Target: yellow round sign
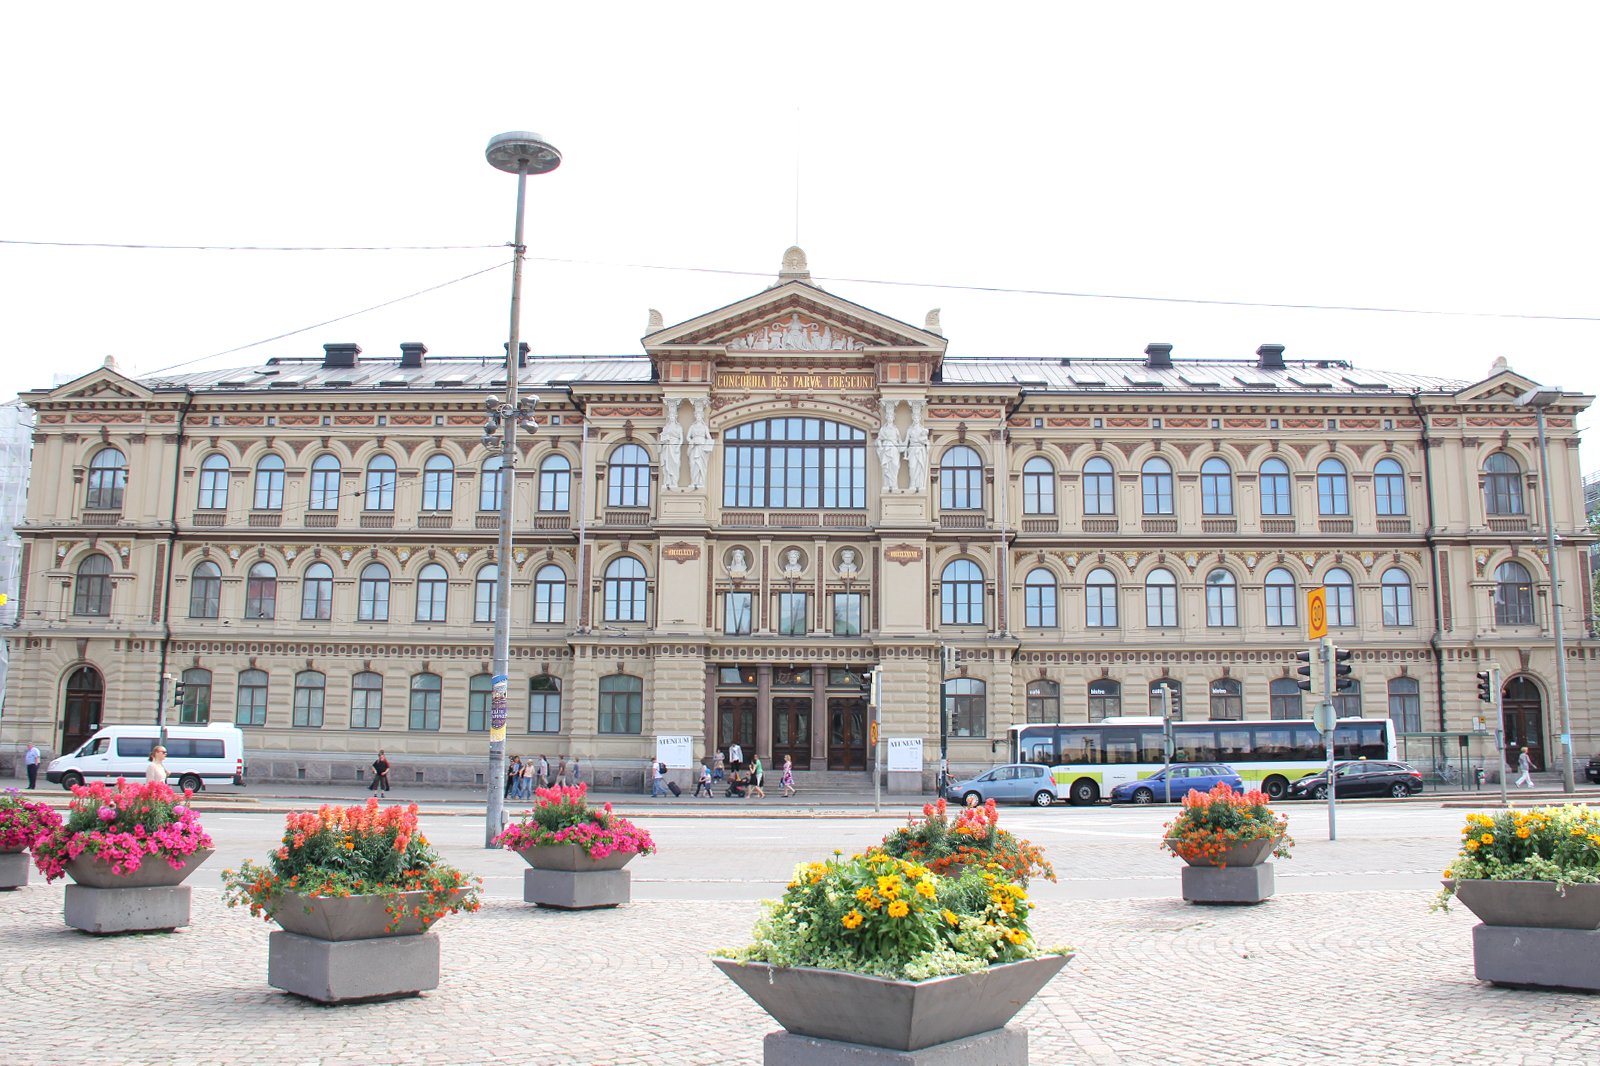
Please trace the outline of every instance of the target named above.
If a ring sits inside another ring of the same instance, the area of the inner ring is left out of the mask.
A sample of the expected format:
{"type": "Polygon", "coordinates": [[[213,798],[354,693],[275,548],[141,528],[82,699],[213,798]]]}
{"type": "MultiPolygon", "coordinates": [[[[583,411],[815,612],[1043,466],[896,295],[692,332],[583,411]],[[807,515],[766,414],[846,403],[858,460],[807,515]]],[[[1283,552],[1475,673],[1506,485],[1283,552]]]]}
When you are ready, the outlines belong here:
{"type": "Polygon", "coordinates": [[[1318,587],[1307,591],[1307,638],[1314,640],[1321,639],[1327,635],[1326,592],[1324,587],[1318,587]]]}

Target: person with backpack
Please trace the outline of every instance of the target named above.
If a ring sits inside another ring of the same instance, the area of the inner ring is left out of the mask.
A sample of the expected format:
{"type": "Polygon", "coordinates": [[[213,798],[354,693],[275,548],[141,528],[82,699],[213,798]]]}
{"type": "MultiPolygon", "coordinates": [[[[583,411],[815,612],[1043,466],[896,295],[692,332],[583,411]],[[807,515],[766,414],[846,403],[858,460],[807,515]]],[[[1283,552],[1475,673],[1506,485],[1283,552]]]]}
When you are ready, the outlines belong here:
{"type": "Polygon", "coordinates": [[[513,754],[509,764],[505,786],[505,798],[515,798],[521,769],[521,757],[513,754]]]}
{"type": "Polygon", "coordinates": [[[374,776],[368,791],[380,791],[386,795],[390,789],[389,776],[390,764],[381,748],[372,765],[374,776]]]}
{"type": "Polygon", "coordinates": [[[694,794],[697,798],[704,791],[706,798],[714,798],[712,790],[712,772],[710,766],[703,763],[694,794]]]}
{"type": "Polygon", "coordinates": [[[667,770],[664,762],[656,760],[652,768],[653,777],[651,794],[652,798],[667,796],[665,783],[667,770]]]}

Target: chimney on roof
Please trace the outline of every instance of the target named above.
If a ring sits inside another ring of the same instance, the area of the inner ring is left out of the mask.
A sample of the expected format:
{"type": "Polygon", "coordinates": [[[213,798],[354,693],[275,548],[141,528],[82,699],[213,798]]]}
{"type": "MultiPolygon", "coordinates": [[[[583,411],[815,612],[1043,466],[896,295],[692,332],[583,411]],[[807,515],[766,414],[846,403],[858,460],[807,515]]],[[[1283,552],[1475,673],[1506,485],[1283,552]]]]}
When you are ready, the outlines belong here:
{"type": "Polygon", "coordinates": [[[423,366],[425,354],[427,350],[426,346],[419,342],[404,342],[400,345],[401,353],[400,368],[419,368],[423,366]]]}
{"type": "Polygon", "coordinates": [[[1284,354],[1285,346],[1280,344],[1265,344],[1258,347],[1256,353],[1258,357],[1258,368],[1264,370],[1280,370],[1285,369],[1284,354]]]}
{"type": "Polygon", "coordinates": [[[354,368],[357,364],[357,358],[361,351],[359,345],[352,343],[323,344],[325,355],[323,368],[354,368]]]}
{"type": "Polygon", "coordinates": [[[1172,368],[1171,354],[1173,345],[1168,343],[1152,343],[1147,345],[1145,352],[1147,357],[1146,366],[1152,368],[1172,368]]]}
{"type": "MultiPolygon", "coordinates": [[[[519,341],[518,359],[517,364],[519,368],[525,367],[527,357],[530,351],[529,343],[524,341],[519,341]]],[[[509,341],[502,345],[503,349],[509,354],[509,341]]]]}

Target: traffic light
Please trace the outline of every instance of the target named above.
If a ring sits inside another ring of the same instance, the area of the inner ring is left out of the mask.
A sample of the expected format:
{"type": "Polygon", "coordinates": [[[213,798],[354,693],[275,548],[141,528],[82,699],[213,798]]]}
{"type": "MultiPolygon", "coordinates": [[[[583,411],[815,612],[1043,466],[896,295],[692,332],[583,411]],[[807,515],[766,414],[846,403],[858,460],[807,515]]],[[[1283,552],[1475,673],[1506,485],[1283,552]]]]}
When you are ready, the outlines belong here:
{"type": "Polygon", "coordinates": [[[1297,673],[1301,676],[1297,683],[1301,691],[1314,692],[1315,665],[1318,660],[1313,650],[1303,650],[1296,653],[1296,658],[1301,664],[1297,669],[1297,673]]]}
{"type": "Polygon", "coordinates": [[[941,671],[942,676],[947,678],[956,673],[959,667],[959,657],[957,648],[949,645],[942,645],[940,649],[941,671]]]}
{"type": "Polygon", "coordinates": [[[1347,691],[1354,687],[1355,681],[1351,676],[1352,668],[1348,663],[1354,653],[1350,650],[1334,648],[1335,687],[1337,691],[1347,691]]]}
{"type": "Polygon", "coordinates": [[[1478,700],[1487,703],[1495,703],[1493,677],[1491,671],[1481,671],[1476,674],[1477,682],[1478,700]]]}
{"type": "Polygon", "coordinates": [[[185,682],[180,680],[174,682],[172,690],[172,706],[175,708],[182,708],[186,686],[185,682]]]}

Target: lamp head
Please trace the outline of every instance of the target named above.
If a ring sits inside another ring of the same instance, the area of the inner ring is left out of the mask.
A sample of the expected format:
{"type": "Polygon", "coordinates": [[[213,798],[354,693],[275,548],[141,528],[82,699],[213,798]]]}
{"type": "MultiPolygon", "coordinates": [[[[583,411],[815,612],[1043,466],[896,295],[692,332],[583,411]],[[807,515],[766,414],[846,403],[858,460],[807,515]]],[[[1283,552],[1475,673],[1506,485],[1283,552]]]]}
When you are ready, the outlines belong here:
{"type": "Polygon", "coordinates": [[[486,157],[491,166],[508,173],[534,175],[547,173],[559,167],[562,160],[560,152],[536,133],[525,131],[514,131],[497,135],[491,139],[486,149],[486,157]]]}

